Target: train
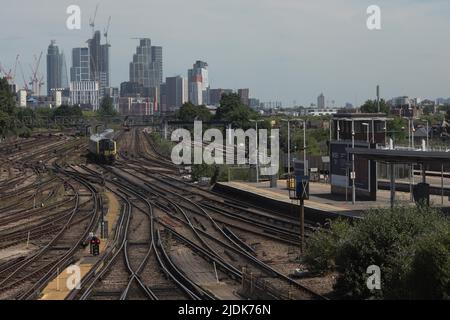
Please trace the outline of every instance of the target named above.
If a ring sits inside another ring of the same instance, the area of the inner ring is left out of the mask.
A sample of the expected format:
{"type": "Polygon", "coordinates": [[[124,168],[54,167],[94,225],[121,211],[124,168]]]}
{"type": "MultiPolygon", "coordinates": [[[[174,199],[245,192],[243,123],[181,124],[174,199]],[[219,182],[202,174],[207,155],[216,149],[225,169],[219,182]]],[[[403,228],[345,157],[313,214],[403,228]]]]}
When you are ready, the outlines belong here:
{"type": "Polygon", "coordinates": [[[117,154],[117,144],[114,139],[114,130],[108,129],[101,133],[92,135],[89,141],[89,158],[94,161],[97,162],[111,164],[116,160],[117,154]]]}

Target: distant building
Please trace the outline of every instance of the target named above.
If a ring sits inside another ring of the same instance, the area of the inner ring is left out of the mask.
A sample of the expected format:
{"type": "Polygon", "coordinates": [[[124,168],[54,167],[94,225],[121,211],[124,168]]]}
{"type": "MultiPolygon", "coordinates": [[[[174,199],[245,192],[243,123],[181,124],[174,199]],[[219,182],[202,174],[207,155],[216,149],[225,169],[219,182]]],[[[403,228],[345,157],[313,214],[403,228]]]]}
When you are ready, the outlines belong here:
{"type": "Polygon", "coordinates": [[[249,100],[249,107],[254,108],[259,108],[260,106],[260,101],[259,99],[251,98],[249,100]]]}
{"type": "Polygon", "coordinates": [[[325,107],[325,98],[323,93],[321,93],[318,97],[317,101],[317,105],[318,109],[324,109],[325,107]]]}
{"type": "Polygon", "coordinates": [[[150,94],[149,88],[145,89],[143,85],[139,83],[135,82],[122,82],[120,88],[120,96],[123,97],[142,97],[149,96],[150,94]]]}
{"type": "Polygon", "coordinates": [[[62,91],[58,90],[54,90],[53,93],[54,107],[58,108],[59,107],[62,105],[62,91]]]}
{"type": "Polygon", "coordinates": [[[208,97],[209,80],[208,73],[208,63],[201,61],[197,61],[193,66],[193,68],[188,70],[188,97],[189,101],[196,105],[209,104],[208,97]]]}
{"type": "Polygon", "coordinates": [[[221,100],[223,95],[233,93],[233,90],[231,89],[224,89],[218,88],[220,89],[210,89],[208,90],[209,96],[209,105],[216,106],[220,105],[221,100]]]}
{"type": "Polygon", "coordinates": [[[83,109],[96,111],[99,107],[99,86],[98,82],[94,81],[72,81],[70,84],[70,103],[73,105],[79,105],[83,109]]]}
{"type": "Polygon", "coordinates": [[[387,105],[390,109],[391,113],[394,115],[406,117],[416,117],[420,115],[421,111],[418,107],[417,100],[412,98],[410,98],[407,96],[400,96],[402,97],[397,97],[387,101],[387,105]]]}
{"type": "Polygon", "coordinates": [[[119,88],[113,87],[107,87],[109,88],[104,88],[104,96],[107,96],[111,98],[115,110],[118,111],[119,109],[119,100],[120,96],[119,92],[119,88]]]}
{"type": "Polygon", "coordinates": [[[149,98],[135,98],[130,97],[126,98],[119,98],[119,113],[125,116],[129,115],[146,116],[153,114],[154,106],[153,102],[151,102],[149,98]]]}
{"type": "Polygon", "coordinates": [[[242,103],[247,106],[249,106],[249,89],[239,89],[238,92],[238,94],[242,103]]]}
{"type": "Polygon", "coordinates": [[[150,88],[158,87],[162,84],[163,74],[163,64],[162,47],[155,47],[151,45],[151,40],[147,38],[142,38],[139,45],[136,49],[136,52],[133,56],[133,60],[130,64],[130,82],[139,84],[143,86],[145,95],[146,94],[151,92],[150,88]]]}
{"type": "Polygon", "coordinates": [[[52,89],[56,89],[65,88],[68,86],[65,67],[65,60],[63,52],[60,53],[59,49],[54,40],[52,40],[48,48],[47,55],[47,96],[51,97],[52,89]]]}
{"type": "Polygon", "coordinates": [[[100,96],[103,97],[105,93],[104,89],[110,86],[110,73],[109,56],[109,52],[110,44],[101,44],[101,35],[100,31],[95,31],[93,38],[88,40],[88,44],[90,56],[90,81],[97,81],[99,85],[100,96]]]}
{"type": "Polygon", "coordinates": [[[91,81],[90,70],[90,59],[89,48],[74,48],[72,51],[72,65],[70,71],[70,82],[91,81]]]}
{"type": "Polygon", "coordinates": [[[18,91],[18,105],[23,108],[27,107],[27,91],[24,89],[22,89],[18,91]]]}
{"type": "Polygon", "coordinates": [[[153,80],[151,87],[156,87],[160,86],[163,82],[163,50],[161,46],[151,46],[152,58],[153,80]]]}
{"type": "Polygon", "coordinates": [[[306,116],[306,115],[311,116],[319,116],[334,115],[338,113],[339,109],[335,108],[331,109],[319,108],[304,108],[302,109],[301,110],[301,115],[306,116]]]}
{"type": "Polygon", "coordinates": [[[166,78],[165,87],[165,96],[166,98],[165,103],[165,107],[166,107],[165,111],[174,111],[179,109],[184,103],[188,101],[187,79],[180,76],[170,77],[166,78]]]}

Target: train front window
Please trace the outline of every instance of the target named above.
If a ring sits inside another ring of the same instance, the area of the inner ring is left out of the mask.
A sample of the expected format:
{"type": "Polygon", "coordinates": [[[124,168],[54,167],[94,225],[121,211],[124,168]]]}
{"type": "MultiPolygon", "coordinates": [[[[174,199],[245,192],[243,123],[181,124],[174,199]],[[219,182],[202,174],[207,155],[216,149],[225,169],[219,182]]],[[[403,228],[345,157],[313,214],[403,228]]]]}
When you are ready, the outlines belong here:
{"type": "Polygon", "coordinates": [[[107,151],[113,151],[114,149],[114,141],[110,140],[102,140],[100,144],[101,149],[107,151]]]}

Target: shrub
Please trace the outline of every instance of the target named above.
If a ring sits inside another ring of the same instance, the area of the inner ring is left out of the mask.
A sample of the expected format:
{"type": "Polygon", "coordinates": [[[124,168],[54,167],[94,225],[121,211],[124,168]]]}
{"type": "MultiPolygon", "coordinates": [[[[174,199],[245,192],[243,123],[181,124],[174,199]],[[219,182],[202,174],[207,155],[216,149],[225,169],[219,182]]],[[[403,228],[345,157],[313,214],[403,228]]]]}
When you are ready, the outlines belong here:
{"type": "Polygon", "coordinates": [[[310,269],[321,272],[334,269],[340,273],[335,286],[335,291],[339,296],[356,299],[378,298],[391,299],[448,299],[450,295],[450,226],[449,219],[443,216],[438,211],[424,207],[411,208],[406,206],[393,209],[374,210],[367,213],[362,220],[346,228],[341,224],[341,233],[336,226],[332,224],[331,232],[320,231],[309,240],[309,244],[306,254],[305,261],[310,269]],[[381,273],[381,290],[368,290],[366,282],[368,277],[367,268],[372,265],[380,266],[381,273]]]}
{"type": "Polygon", "coordinates": [[[303,258],[303,262],[307,265],[310,272],[317,274],[323,274],[335,269],[335,259],[337,251],[341,244],[341,241],[346,238],[351,226],[348,222],[342,220],[338,220],[331,223],[331,229],[320,229],[312,235],[308,241],[308,245],[303,258]]]}
{"type": "Polygon", "coordinates": [[[450,299],[450,232],[439,232],[439,233],[425,237],[417,244],[417,250],[413,259],[411,268],[411,272],[409,276],[408,288],[412,299],[450,299]]]}

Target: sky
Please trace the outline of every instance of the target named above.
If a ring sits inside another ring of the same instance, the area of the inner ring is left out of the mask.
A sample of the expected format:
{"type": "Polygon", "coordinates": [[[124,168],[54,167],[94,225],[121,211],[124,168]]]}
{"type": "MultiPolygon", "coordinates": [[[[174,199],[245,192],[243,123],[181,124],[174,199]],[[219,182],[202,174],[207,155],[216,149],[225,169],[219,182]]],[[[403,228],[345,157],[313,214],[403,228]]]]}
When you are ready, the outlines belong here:
{"type": "MultiPolygon", "coordinates": [[[[380,84],[382,97],[388,98],[405,95],[424,98],[450,97],[450,43],[448,36],[450,29],[450,1],[446,0],[173,0],[99,0],[99,10],[95,25],[103,32],[109,16],[113,16],[108,38],[111,45],[111,74],[113,87],[129,79],[129,64],[138,42],[135,37],[150,37],[154,45],[163,46],[164,76],[184,75],[196,60],[203,60],[209,63],[209,75],[212,88],[250,88],[250,95],[263,101],[281,101],[288,107],[295,103],[306,106],[317,102],[317,96],[323,92],[328,102],[335,100],[338,107],[347,102],[361,104],[367,99],[375,97],[376,85],[380,84]],[[366,11],[371,4],[381,7],[381,30],[369,31],[365,23],[369,16],[366,11]]],[[[46,69],[45,54],[51,40],[55,40],[66,55],[67,65],[70,69],[72,48],[83,46],[92,33],[89,23],[97,2],[90,0],[15,0],[1,6],[0,17],[2,24],[0,31],[0,63],[10,69],[18,53],[27,79],[34,56],[43,51],[44,57],[40,70],[43,75],[46,69]],[[81,30],[69,30],[66,26],[68,5],[78,5],[81,9],[81,30]]],[[[19,70],[16,78],[22,83],[19,70]]]]}

